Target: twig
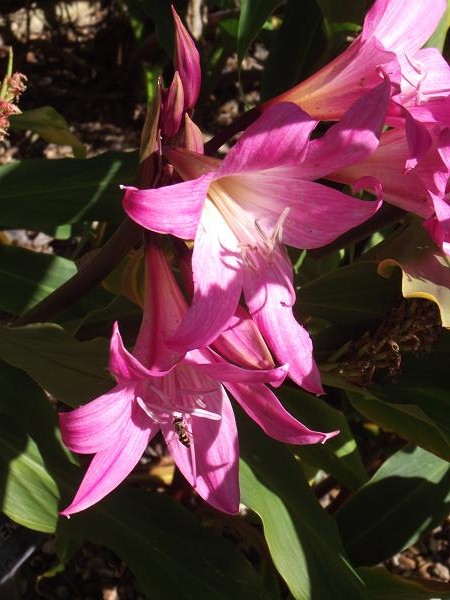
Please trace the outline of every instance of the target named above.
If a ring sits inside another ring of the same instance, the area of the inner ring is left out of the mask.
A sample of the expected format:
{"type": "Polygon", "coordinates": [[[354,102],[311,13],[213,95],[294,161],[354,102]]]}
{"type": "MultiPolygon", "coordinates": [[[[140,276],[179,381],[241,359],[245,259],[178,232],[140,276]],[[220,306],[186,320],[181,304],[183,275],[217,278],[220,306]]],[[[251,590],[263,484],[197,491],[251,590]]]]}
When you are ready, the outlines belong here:
{"type": "Polygon", "coordinates": [[[117,265],[128,252],[139,240],[142,234],[142,228],[127,217],[107,241],[83,267],[80,271],[44,299],[14,321],[12,325],[16,326],[48,320],[63,309],[73,304],[102,281],[117,265]]]}

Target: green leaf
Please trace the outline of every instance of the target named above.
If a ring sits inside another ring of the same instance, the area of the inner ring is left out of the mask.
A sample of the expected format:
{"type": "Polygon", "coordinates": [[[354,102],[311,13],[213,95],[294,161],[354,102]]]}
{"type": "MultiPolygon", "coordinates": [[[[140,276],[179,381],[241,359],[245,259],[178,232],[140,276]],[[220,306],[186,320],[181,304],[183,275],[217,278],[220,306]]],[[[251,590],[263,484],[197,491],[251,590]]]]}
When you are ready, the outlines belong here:
{"type": "Polygon", "coordinates": [[[1,414],[0,425],[0,488],[4,493],[2,501],[2,509],[8,517],[20,524],[34,530],[51,533],[55,531],[58,511],[59,494],[57,484],[47,471],[42,457],[36,444],[19,425],[17,421],[1,414]]]}
{"type": "Polygon", "coordinates": [[[407,413],[411,415],[411,406],[418,407],[424,415],[427,423],[434,424],[442,434],[448,444],[450,440],[450,399],[448,393],[448,375],[450,371],[450,335],[448,331],[442,330],[441,338],[434,345],[431,353],[423,355],[410,355],[403,358],[401,376],[395,381],[384,380],[382,384],[370,387],[370,393],[380,399],[391,404],[395,404],[407,413]]]}
{"type": "MultiPolygon", "coordinates": [[[[77,272],[75,264],[69,260],[49,254],[35,252],[14,246],[6,246],[0,245],[0,288],[3,292],[0,296],[0,309],[13,315],[18,315],[27,310],[47,296],[77,272]]],[[[113,296],[100,288],[83,297],[73,308],[60,314],[61,318],[76,318],[79,314],[83,314],[111,301],[113,296]]]]}
{"type": "Polygon", "coordinates": [[[402,271],[402,292],[404,297],[409,298],[419,297],[434,301],[439,307],[443,327],[450,327],[450,258],[442,253],[431,239],[419,219],[413,219],[409,225],[377,247],[372,252],[372,256],[381,261],[378,269],[380,274],[389,277],[394,267],[399,267],[402,271]]]}
{"type": "Polygon", "coordinates": [[[247,419],[240,418],[240,442],[241,448],[240,481],[242,502],[261,516],[267,543],[274,563],[296,600],[310,600],[314,590],[314,598],[364,598],[364,584],[348,562],[334,521],[321,507],[307,483],[297,462],[286,446],[268,438],[247,419]]]}
{"type": "Polygon", "coordinates": [[[377,275],[377,262],[355,262],[348,266],[337,269],[302,286],[298,293],[299,301],[299,311],[302,318],[309,316],[322,318],[331,322],[351,326],[360,325],[369,326],[386,315],[389,310],[399,299],[399,278],[385,279],[377,275]]]}
{"type": "Polygon", "coordinates": [[[136,153],[109,152],[88,160],[74,159],[64,159],[58,160],[38,159],[13,162],[0,166],[0,229],[21,229],[44,230],[66,224],[92,220],[98,220],[118,223],[125,217],[121,207],[121,199],[123,194],[119,188],[119,184],[132,184],[138,162],[136,153]]]}
{"type": "Polygon", "coordinates": [[[387,431],[392,431],[404,438],[450,461],[450,444],[440,429],[439,424],[434,423],[419,406],[412,404],[403,404],[381,400],[371,394],[350,392],[348,395],[351,405],[368,419],[376,423],[387,431]]]}
{"type": "Polygon", "coordinates": [[[368,588],[368,597],[372,600],[450,600],[450,593],[448,584],[440,583],[435,581],[423,580],[413,580],[392,575],[385,568],[361,568],[357,570],[366,583],[368,588]]]}
{"type": "Polygon", "coordinates": [[[323,444],[308,445],[295,447],[295,454],[307,463],[332,475],[349,489],[354,490],[359,488],[369,479],[346,418],[342,413],[328,405],[322,400],[297,388],[284,386],[276,392],[286,409],[309,428],[322,431],[340,431],[339,435],[323,444]]]}
{"type": "Polygon", "coordinates": [[[166,600],[171,597],[180,600],[209,600],[213,598],[219,600],[273,600],[275,596],[263,588],[261,579],[241,553],[228,541],[217,537],[201,527],[197,521],[186,509],[166,495],[145,492],[128,487],[116,491],[95,507],[86,512],[74,515],[69,522],[63,522],[62,534],[79,536],[81,531],[92,542],[108,546],[121,557],[135,574],[144,593],[154,600],[166,600]]]}
{"type": "Polygon", "coordinates": [[[2,499],[1,509],[13,520],[30,528],[46,532],[54,532],[58,516],[58,500],[61,494],[65,496],[73,492],[71,481],[73,466],[69,461],[69,454],[62,444],[57,429],[55,410],[40,388],[23,372],[0,361],[0,387],[2,391],[0,398],[0,495],[2,499]]]}
{"type": "Polygon", "coordinates": [[[264,72],[261,87],[261,99],[266,100],[289,89],[308,75],[311,67],[316,61],[318,53],[323,49],[325,40],[322,30],[322,14],[315,0],[288,0],[284,11],[283,22],[280,28],[276,31],[264,72]]]}
{"type": "Polygon", "coordinates": [[[347,551],[353,563],[357,565],[375,565],[415,542],[424,534],[437,526],[450,510],[450,464],[423,449],[407,446],[387,459],[368,483],[361,488],[344,506],[335,516],[347,551]]]}
{"type": "Polygon", "coordinates": [[[358,23],[362,24],[365,14],[370,6],[371,2],[366,0],[358,2],[354,2],[354,0],[317,0],[318,5],[319,5],[324,16],[329,22],[338,22],[342,23],[349,22],[358,23]]]}
{"type": "Polygon", "coordinates": [[[251,44],[268,18],[272,13],[284,0],[242,0],[238,27],[237,42],[238,62],[241,63],[251,44]]]}
{"type": "Polygon", "coordinates": [[[14,328],[0,327],[0,357],[6,362],[25,371],[40,385],[60,401],[75,407],[103,393],[114,385],[109,376],[107,370],[108,341],[102,337],[86,342],[80,342],[71,336],[62,328],[54,323],[28,325],[14,328]]]}
{"type": "Polygon", "coordinates": [[[18,115],[12,116],[10,120],[11,129],[16,130],[30,130],[35,132],[47,142],[62,145],[71,146],[75,157],[81,159],[86,157],[86,148],[70,130],[69,125],[62,115],[61,115],[53,108],[49,106],[45,106],[25,111],[18,115]]]}

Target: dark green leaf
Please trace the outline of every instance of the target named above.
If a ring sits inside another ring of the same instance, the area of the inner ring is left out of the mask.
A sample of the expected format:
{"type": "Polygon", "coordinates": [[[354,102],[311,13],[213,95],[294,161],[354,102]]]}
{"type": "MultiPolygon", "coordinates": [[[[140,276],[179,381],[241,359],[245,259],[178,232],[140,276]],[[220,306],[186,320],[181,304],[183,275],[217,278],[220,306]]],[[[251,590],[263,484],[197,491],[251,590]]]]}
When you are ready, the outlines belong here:
{"type": "Polygon", "coordinates": [[[366,583],[369,593],[368,597],[372,600],[450,600],[450,593],[448,584],[427,580],[413,580],[399,577],[391,574],[385,568],[361,568],[357,570],[366,583]]]}
{"type": "Polygon", "coordinates": [[[266,100],[290,88],[307,76],[319,52],[323,48],[325,41],[322,29],[322,15],[315,0],[288,0],[284,12],[283,23],[277,32],[270,48],[270,52],[263,75],[261,90],[261,100],[266,100]]]}
{"type": "Polygon", "coordinates": [[[268,438],[245,418],[240,418],[241,463],[240,474],[241,496],[243,503],[259,514],[263,523],[266,540],[275,565],[286,582],[296,600],[305,600],[329,598],[364,598],[364,584],[349,564],[333,519],[322,509],[305,479],[297,462],[286,446],[268,438]]]}
{"type": "Polygon", "coordinates": [[[392,431],[404,438],[450,461],[450,445],[440,429],[439,424],[432,421],[420,407],[414,404],[403,404],[381,400],[368,393],[357,393],[353,391],[348,393],[348,397],[355,409],[387,431],[392,431]]]}
{"type": "Polygon", "coordinates": [[[323,444],[308,445],[295,447],[295,453],[303,460],[313,466],[323,470],[333,476],[351,490],[357,489],[367,481],[368,477],[354,438],[344,415],[337,410],[331,407],[322,400],[299,389],[283,386],[277,393],[288,411],[310,428],[326,432],[340,430],[339,435],[323,444]]]}
{"type": "Polygon", "coordinates": [[[153,600],[166,600],[173,597],[179,600],[228,600],[232,598],[239,600],[270,600],[275,597],[263,588],[261,580],[242,554],[228,541],[216,537],[202,527],[187,510],[167,496],[155,493],[148,493],[132,488],[122,488],[107,498],[94,508],[74,516],[63,526],[69,536],[73,531],[78,538],[81,530],[90,541],[110,547],[122,558],[135,574],[144,592],[153,600]]]}
{"type": "Polygon", "coordinates": [[[268,18],[272,13],[284,0],[242,0],[239,21],[237,39],[237,44],[238,60],[240,65],[249,47],[268,18]]]}
{"type": "Polygon", "coordinates": [[[76,159],[66,159],[56,160],[40,159],[12,162],[0,167],[0,229],[12,229],[21,228],[40,230],[75,222],[94,220],[110,221],[114,223],[120,222],[124,216],[121,206],[121,200],[123,193],[119,188],[119,184],[132,184],[137,166],[137,157],[135,153],[110,152],[88,160],[76,159]]]}
{"type": "Polygon", "coordinates": [[[48,532],[54,532],[58,515],[58,500],[61,495],[67,496],[73,492],[72,480],[74,466],[70,464],[69,457],[60,440],[56,424],[56,412],[43,392],[25,373],[0,361],[0,387],[2,391],[0,398],[0,492],[2,499],[1,509],[13,520],[30,528],[48,532]]]}
{"type": "Polygon", "coordinates": [[[390,457],[380,468],[370,481],[359,490],[335,516],[347,551],[354,565],[375,565],[417,541],[420,536],[437,526],[450,510],[450,464],[423,449],[407,446],[390,457]]]}
{"type": "MultiPolygon", "coordinates": [[[[77,272],[76,266],[72,261],[49,254],[35,252],[14,246],[0,246],[0,288],[3,292],[0,296],[0,308],[13,315],[18,315],[27,310],[47,296],[77,272]]],[[[113,296],[103,290],[99,289],[87,295],[69,311],[61,313],[61,318],[75,318],[79,315],[110,302],[113,296]]]]}
{"type": "Polygon", "coordinates": [[[104,392],[114,385],[108,374],[107,367],[108,343],[106,339],[99,338],[86,342],[80,342],[67,333],[64,329],[55,324],[48,323],[12,328],[0,327],[0,357],[6,362],[27,372],[35,381],[59,400],[71,406],[76,406],[104,392]]]}
{"type": "Polygon", "coordinates": [[[49,106],[45,106],[25,111],[18,115],[15,115],[10,118],[11,129],[16,130],[30,130],[35,132],[46,141],[53,144],[72,146],[75,158],[86,158],[86,147],[76,137],[70,130],[69,125],[65,119],[53,108],[49,106]]]}
{"type": "Polygon", "coordinates": [[[328,22],[339,22],[341,23],[350,22],[362,24],[365,14],[370,6],[371,2],[366,0],[355,2],[352,0],[317,0],[318,5],[319,5],[324,16],[328,22]]]}
{"type": "Polygon", "coordinates": [[[360,325],[369,326],[377,320],[385,316],[394,303],[400,299],[400,275],[395,276],[391,279],[382,278],[377,272],[377,264],[373,262],[356,262],[351,265],[337,269],[302,286],[298,294],[300,315],[304,317],[309,316],[318,317],[336,323],[344,324],[350,326],[360,325]]]}

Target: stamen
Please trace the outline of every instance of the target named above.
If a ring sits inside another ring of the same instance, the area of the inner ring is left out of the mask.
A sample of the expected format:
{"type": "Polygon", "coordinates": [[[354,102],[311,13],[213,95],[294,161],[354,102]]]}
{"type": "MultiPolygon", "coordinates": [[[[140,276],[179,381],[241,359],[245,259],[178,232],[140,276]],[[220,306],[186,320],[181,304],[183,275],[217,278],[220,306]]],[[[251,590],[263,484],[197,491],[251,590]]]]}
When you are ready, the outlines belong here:
{"type": "Polygon", "coordinates": [[[138,397],[137,396],[136,400],[140,408],[146,413],[149,418],[160,424],[162,423],[162,419],[161,418],[162,414],[159,410],[159,412],[155,412],[149,408],[142,398],[138,397]]]}
{"type": "Polygon", "coordinates": [[[273,253],[277,240],[281,245],[282,241],[283,227],[287,217],[290,211],[290,207],[285,207],[280,215],[278,220],[275,226],[274,232],[272,238],[272,248],[271,252],[273,253]]]}
{"type": "Polygon", "coordinates": [[[248,250],[254,251],[258,250],[256,246],[251,246],[250,244],[246,243],[241,243],[237,245],[240,250],[241,250],[242,260],[245,266],[255,271],[257,270],[257,267],[253,262],[248,254],[248,250]]]}
{"type": "Polygon", "coordinates": [[[255,227],[263,241],[270,257],[273,253],[278,242],[280,245],[282,242],[283,225],[290,211],[290,207],[285,207],[281,213],[275,225],[274,231],[270,237],[264,230],[259,222],[259,220],[255,220],[255,227]]]}
{"type": "Polygon", "coordinates": [[[411,86],[417,90],[417,102],[420,104],[422,100],[421,89],[423,81],[427,78],[428,72],[424,64],[419,61],[415,61],[406,54],[405,53],[405,58],[413,70],[417,73],[418,77],[417,83],[410,80],[403,71],[402,74],[403,77],[411,86]]]}

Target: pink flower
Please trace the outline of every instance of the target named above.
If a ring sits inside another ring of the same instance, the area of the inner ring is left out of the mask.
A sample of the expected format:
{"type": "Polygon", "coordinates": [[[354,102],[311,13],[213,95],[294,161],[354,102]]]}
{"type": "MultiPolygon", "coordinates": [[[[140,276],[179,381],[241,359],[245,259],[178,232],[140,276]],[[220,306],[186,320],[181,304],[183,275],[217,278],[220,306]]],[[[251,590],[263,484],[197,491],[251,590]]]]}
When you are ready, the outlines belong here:
{"type": "Polygon", "coordinates": [[[131,218],[148,229],[195,241],[193,257],[194,291],[193,303],[180,328],[170,342],[173,347],[183,351],[208,345],[222,332],[233,316],[243,288],[248,309],[280,363],[290,362],[290,377],[311,392],[321,393],[320,377],[312,355],[312,343],[306,330],[297,323],[292,313],[295,296],[292,280],[292,267],[281,242],[300,248],[315,248],[326,244],[373,215],[380,204],[361,201],[313,181],[332,171],[361,159],[375,150],[383,123],[390,90],[389,81],[385,80],[374,90],[355,104],[339,123],[312,144],[306,159],[310,134],[317,123],[293,103],[283,103],[268,110],[245,132],[223,161],[180,149],[169,151],[167,155],[179,174],[188,181],[162,188],[142,190],[128,187],[124,199],[124,208],[131,218]]]}
{"type": "MultiPolygon", "coordinates": [[[[417,69],[418,58],[413,68],[410,58],[423,46],[435,29],[445,9],[445,0],[410,0],[406,3],[402,0],[376,0],[365,19],[362,32],[346,50],[327,65],[301,83],[266,103],[266,107],[284,101],[296,102],[303,109],[317,119],[328,120],[338,120],[352,103],[378,84],[378,72],[380,68],[389,75],[390,79],[400,85],[402,72],[412,80],[411,70],[417,69]]],[[[420,56],[422,61],[428,58],[429,54],[420,56]]]]}
{"type": "Polygon", "coordinates": [[[417,162],[415,167],[405,172],[404,166],[409,154],[409,146],[405,129],[393,129],[382,133],[378,149],[369,157],[330,174],[329,178],[342,183],[353,184],[366,174],[369,173],[379,181],[382,187],[384,200],[405,210],[426,219],[426,227],[437,244],[448,254],[450,253],[450,205],[447,196],[447,186],[450,174],[450,128],[427,127],[430,144],[428,149],[417,162]]]}
{"type": "MultiPolygon", "coordinates": [[[[180,355],[164,347],[164,338],[176,328],[186,310],[186,304],[162,251],[155,247],[149,247],[146,255],[147,287],[142,326],[132,355],[125,349],[116,324],[111,340],[110,369],[117,379],[116,387],[86,405],[67,413],[59,414],[63,441],[74,453],[95,454],[73,501],[61,514],[70,515],[95,504],[120,484],[136,465],[152,437],[161,429],[177,466],[201,497],[218,509],[230,513],[237,512],[239,503],[237,430],[230,401],[221,382],[229,389],[248,414],[271,436],[286,442],[298,444],[323,442],[338,432],[328,434],[311,431],[293,418],[263,382],[279,385],[287,374],[285,368],[251,369],[241,368],[230,363],[208,348],[190,352],[180,361],[180,355]]],[[[247,334],[237,322],[229,342],[235,345],[247,334]]],[[[256,346],[250,339],[248,344],[241,344],[240,352],[244,354],[256,346]]]]}

